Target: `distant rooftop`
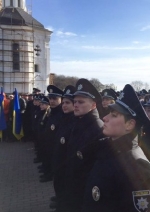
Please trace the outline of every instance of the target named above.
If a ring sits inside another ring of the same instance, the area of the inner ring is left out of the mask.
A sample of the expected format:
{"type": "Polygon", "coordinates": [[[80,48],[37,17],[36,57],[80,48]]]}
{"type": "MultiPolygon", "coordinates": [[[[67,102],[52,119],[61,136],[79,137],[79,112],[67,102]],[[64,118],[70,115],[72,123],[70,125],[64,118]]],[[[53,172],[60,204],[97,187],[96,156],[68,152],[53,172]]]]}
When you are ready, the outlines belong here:
{"type": "Polygon", "coordinates": [[[29,14],[22,9],[18,7],[18,8],[11,7],[7,7],[0,10],[0,25],[11,25],[16,26],[14,25],[19,26],[29,26],[35,28],[39,28],[44,29],[44,25],[43,25],[35,19],[29,14]]]}

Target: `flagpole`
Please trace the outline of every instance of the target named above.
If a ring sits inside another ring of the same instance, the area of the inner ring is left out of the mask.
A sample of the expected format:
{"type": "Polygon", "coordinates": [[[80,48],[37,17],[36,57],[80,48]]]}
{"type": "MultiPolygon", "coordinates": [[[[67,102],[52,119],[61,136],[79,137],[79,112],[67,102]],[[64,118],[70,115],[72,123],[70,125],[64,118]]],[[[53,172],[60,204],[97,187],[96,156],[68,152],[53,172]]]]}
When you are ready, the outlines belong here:
{"type": "Polygon", "coordinates": [[[4,112],[4,98],[3,89],[1,86],[0,99],[0,139],[2,143],[3,139],[3,130],[7,129],[6,128],[6,124],[4,112]]]}
{"type": "Polygon", "coordinates": [[[2,129],[0,132],[0,137],[1,143],[3,141],[2,136],[2,129]]]}

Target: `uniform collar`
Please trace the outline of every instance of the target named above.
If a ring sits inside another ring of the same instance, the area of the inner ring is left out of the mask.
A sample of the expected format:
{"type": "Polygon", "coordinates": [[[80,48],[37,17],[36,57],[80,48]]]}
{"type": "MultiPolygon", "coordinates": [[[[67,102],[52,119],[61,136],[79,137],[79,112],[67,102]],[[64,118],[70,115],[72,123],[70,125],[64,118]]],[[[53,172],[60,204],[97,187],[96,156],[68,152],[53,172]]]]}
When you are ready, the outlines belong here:
{"type": "Polygon", "coordinates": [[[110,139],[110,144],[113,150],[119,152],[124,152],[134,149],[138,146],[138,137],[135,133],[132,133],[125,135],[121,137],[118,139],[114,140],[110,139]]]}
{"type": "Polygon", "coordinates": [[[94,109],[87,113],[82,116],[77,117],[77,120],[79,117],[79,119],[83,118],[84,119],[88,118],[89,120],[89,117],[92,117],[96,119],[97,118],[99,118],[99,114],[97,108],[94,109]]]}
{"type": "Polygon", "coordinates": [[[62,108],[60,103],[57,107],[53,108],[51,108],[51,114],[55,114],[62,111],[62,108]]]}

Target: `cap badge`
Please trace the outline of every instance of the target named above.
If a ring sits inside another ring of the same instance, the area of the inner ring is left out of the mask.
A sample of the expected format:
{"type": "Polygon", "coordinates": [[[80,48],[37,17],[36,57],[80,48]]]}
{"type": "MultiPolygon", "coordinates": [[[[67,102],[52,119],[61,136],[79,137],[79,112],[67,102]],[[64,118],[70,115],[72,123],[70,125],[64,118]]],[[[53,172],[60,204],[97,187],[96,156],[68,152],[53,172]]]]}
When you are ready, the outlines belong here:
{"type": "Polygon", "coordinates": [[[51,128],[52,131],[55,130],[55,125],[53,124],[52,123],[51,128]]]}
{"type": "Polygon", "coordinates": [[[77,151],[77,157],[82,160],[83,158],[83,156],[81,152],[79,151],[77,151]]]}
{"type": "Polygon", "coordinates": [[[120,101],[123,97],[124,99],[124,92],[121,92],[118,98],[120,101]]]}
{"type": "Polygon", "coordinates": [[[134,191],[132,192],[134,205],[137,211],[141,212],[145,211],[149,211],[150,207],[150,190],[142,190],[138,191],[134,191]]]}
{"type": "Polygon", "coordinates": [[[66,92],[66,94],[70,94],[70,90],[68,89],[66,92]]]}
{"type": "Polygon", "coordinates": [[[109,94],[106,92],[104,92],[104,96],[107,96],[109,94]]]}
{"type": "Polygon", "coordinates": [[[61,137],[60,142],[61,144],[65,144],[65,138],[63,137],[61,137]]]}
{"type": "Polygon", "coordinates": [[[53,89],[51,89],[50,88],[49,93],[53,93],[53,89]]]}
{"type": "Polygon", "coordinates": [[[94,201],[98,201],[100,198],[100,191],[98,187],[96,186],[94,186],[92,190],[92,196],[94,200],[94,201]]]}
{"type": "Polygon", "coordinates": [[[80,84],[80,86],[79,84],[77,90],[81,90],[83,87],[84,86],[80,84]]]}

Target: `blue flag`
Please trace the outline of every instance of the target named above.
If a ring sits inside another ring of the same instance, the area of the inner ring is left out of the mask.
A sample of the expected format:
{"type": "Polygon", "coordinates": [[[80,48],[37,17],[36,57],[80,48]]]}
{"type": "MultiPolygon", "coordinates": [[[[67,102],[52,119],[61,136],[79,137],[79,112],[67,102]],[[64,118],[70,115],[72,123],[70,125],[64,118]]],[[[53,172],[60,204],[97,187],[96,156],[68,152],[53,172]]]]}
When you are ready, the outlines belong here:
{"type": "Polygon", "coordinates": [[[4,96],[3,87],[1,87],[1,91],[0,95],[3,97],[1,97],[2,99],[2,105],[4,109],[4,96]]]}
{"type": "Polygon", "coordinates": [[[25,135],[23,135],[22,124],[21,116],[20,107],[18,93],[15,87],[14,98],[14,103],[13,118],[13,133],[15,137],[19,140],[25,135]]]}
{"type": "Polygon", "coordinates": [[[1,93],[3,96],[3,87],[1,87],[1,93]]]}

